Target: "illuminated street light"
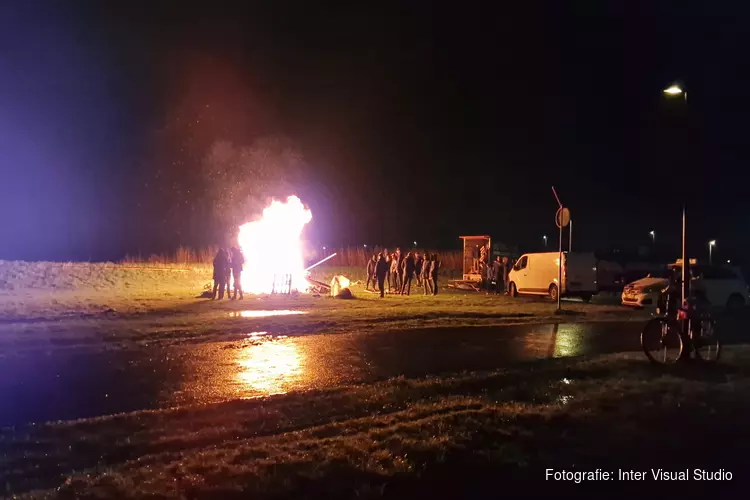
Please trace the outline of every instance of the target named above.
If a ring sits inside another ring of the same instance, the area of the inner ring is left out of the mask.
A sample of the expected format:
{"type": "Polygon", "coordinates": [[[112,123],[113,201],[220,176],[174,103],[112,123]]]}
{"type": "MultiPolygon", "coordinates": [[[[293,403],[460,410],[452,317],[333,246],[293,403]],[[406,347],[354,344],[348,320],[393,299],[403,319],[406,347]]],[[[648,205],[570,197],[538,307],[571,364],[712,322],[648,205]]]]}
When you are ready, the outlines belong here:
{"type": "Polygon", "coordinates": [[[547,241],[548,239],[546,235],[543,236],[544,246],[547,247],[547,241]]]}
{"type": "Polygon", "coordinates": [[[417,244],[417,242],[415,241],[413,241],[414,248],[416,248],[417,244]]]}
{"type": "Polygon", "coordinates": [[[674,84],[663,90],[664,94],[670,97],[676,97],[682,95],[687,102],[687,92],[683,88],[676,84],[674,84]]]}
{"type": "Polygon", "coordinates": [[[716,245],[716,240],[712,240],[708,242],[709,248],[709,265],[711,265],[712,261],[712,250],[716,245]]]}
{"type": "Polygon", "coordinates": [[[653,230],[652,229],[649,233],[652,239],[652,243],[655,243],[655,231],[653,230]]]}

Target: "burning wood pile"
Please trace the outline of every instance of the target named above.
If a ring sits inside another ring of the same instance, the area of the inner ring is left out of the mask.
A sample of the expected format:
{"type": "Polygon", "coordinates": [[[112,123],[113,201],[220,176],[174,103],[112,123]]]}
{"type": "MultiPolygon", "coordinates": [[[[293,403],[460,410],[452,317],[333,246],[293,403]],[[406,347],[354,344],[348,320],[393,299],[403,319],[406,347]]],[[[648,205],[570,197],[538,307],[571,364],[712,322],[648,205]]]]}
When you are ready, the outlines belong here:
{"type": "Polygon", "coordinates": [[[242,286],[245,291],[256,294],[306,292],[331,295],[335,297],[346,295],[352,297],[348,279],[342,276],[335,276],[330,285],[309,278],[309,271],[336,255],[335,253],[307,268],[304,268],[302,246],[300,238],[304,226],[313,219],[311,211],[303,205],[299,197],[291,196],[284,202],[274,200],[264,210],[260,219],[244,224],[239,228],[238,242],[245,259],[245,267],[242,277],[242,286]]]}

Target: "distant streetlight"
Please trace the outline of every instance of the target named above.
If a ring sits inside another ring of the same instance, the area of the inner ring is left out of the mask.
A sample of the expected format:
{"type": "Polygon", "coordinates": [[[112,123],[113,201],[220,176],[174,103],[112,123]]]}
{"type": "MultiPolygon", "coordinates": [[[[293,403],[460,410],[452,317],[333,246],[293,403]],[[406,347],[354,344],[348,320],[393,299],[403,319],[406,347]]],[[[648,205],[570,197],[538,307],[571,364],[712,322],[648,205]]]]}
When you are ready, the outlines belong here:
{"type": "Polygon", "coordinates": [[[547,247],[547,244],[548,238],[545,234],[543,237],[544,246],[547,247]]]}
{"type": "Polygon", "coordinates": [[[712,250],[716,245],[716,240],[712,240],[708,242],[709,248],[709,265],[711,265],[712,261],[712,250]]]}
{"type": "Polygon", "coordinates": [[[656,243],[655,242],[655,231],[653,230],[652,229],[649,233],[652,239],[652,244],[656,243]]]}
{"type": "Polygon", "coordinates": [[[323,251],[326,251],[326,246],[321,247],[323,248],[323,251]]]}
{"type": "Polygon", "coordinates": [[[731,264],[731,260],[727,260],[727,264],[731,264]]]}
{"type": "Polygon", "coordinates": [[[663,90],[664,94],[671,97],[675,97],[681,95],[682,95],[686,102],[687,100],[687,92],[678,85],[674,84],[663,90]]]}
{"type": "Polygon", "coordinates": [[[366,248],[367,248],[367,244],[364,244],[363,247],[366,248]]]}
{"type": "Polygon", "coordinates": [[[414,248],[416,248],[417,244],[417,242],[415,241],[413,241],[414,248]]]}

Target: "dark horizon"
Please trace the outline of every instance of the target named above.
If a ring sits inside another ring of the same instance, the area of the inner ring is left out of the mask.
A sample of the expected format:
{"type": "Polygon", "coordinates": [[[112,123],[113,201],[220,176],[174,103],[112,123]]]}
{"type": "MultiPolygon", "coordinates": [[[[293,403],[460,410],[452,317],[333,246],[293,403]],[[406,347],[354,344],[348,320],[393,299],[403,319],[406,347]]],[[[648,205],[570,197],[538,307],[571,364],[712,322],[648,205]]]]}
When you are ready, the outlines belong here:
{"type": "Polygon", "coordinates": [[[191,172],[213,140],[228,140],[244,146],[263,136],[288,136],[304,154],[313,179],[296,192],[314,213],[307,237],[325,246],[374,244],[460,248],[459,234],[486,234],[524,250],[538,250],[545,233],[556,248],[554,185],[572,212],[574,249],[633,248],[650,245],[649,231],[655,230],[657,249],[679,254],[682,206],[687,202],[689,254],[707,258],[707,241],[717,239],[716,258],[739,260],[750,251],[747,214],[742,207],[747,181],[742,171],[748,162],[745,85],[749,72],[745,55],[747,6],[687,5],[677,2],[603,2],[594,6],[571,6],[550,2],[496,9],[462,4],[460,8],[438,9],[424,3],[363,5],[283,2],[238,7],[218,2],[207,8],[134,2],[113,5],[97,3],[11,2],[0,24],[0,163],[2,167],[0,259],[109,260],[140,252],[146,254],[213,243],[208,235],[191,232],[159,176],[191,172]],[[688,90],[688,102],[665,98],[661,90],[677,80],[688,90]]]}

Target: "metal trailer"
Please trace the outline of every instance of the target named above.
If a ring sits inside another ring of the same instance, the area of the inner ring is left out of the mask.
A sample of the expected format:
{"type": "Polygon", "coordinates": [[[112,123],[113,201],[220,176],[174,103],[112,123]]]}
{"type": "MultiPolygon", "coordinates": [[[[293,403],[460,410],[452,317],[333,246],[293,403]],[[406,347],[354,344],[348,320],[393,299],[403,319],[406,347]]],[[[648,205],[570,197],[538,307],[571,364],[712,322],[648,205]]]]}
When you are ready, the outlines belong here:
{"type": "Polygon", "coordinates": [[[489,261],[492,254],[491,237],[487,235],[480,235],[478,236],[459,236],[463,241],[463,252],[462,281],[481,284],[483,280],[482,272],[475,267],[473,252],[476,247],[485,245],[491,250],[487,257],[489,261]]]}

